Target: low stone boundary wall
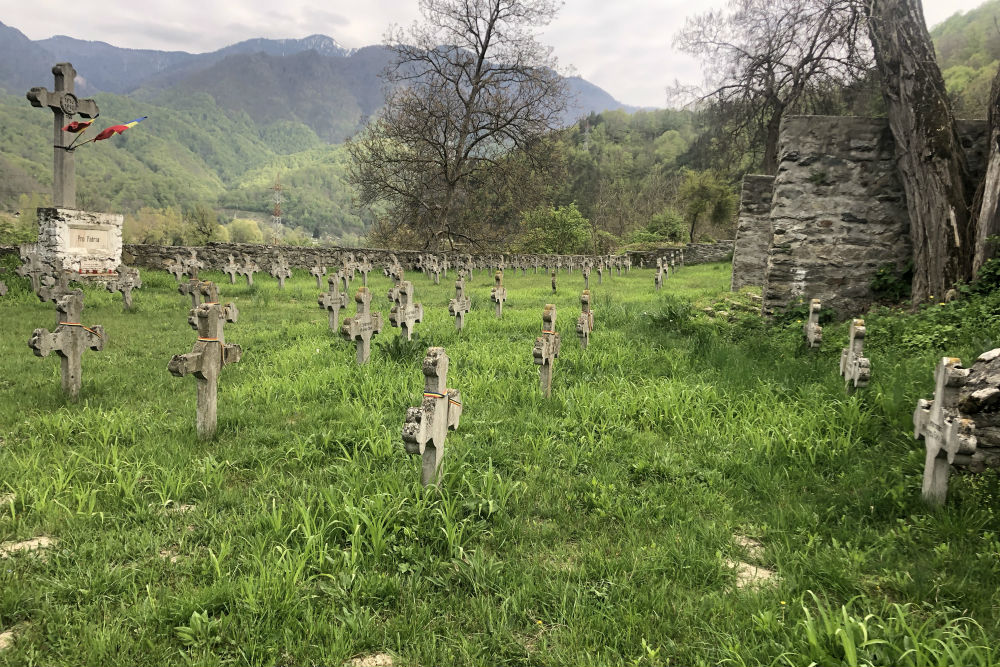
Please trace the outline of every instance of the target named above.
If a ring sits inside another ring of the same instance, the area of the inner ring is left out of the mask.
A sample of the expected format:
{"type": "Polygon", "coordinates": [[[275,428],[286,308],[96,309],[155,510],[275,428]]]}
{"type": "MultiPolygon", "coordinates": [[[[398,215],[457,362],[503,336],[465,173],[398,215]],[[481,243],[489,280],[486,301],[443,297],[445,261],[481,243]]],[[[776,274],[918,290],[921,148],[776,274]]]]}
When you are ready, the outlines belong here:
{"type": "Polygon", "coordinates": [[[626,255],[630,258],[634,266],[638,267],[641,260],[646,268],[655,268],[656,259],[664,255],[669,250],[683,250],[685,265],[720,262],[729,260],[734,249],[734,240],[723,240],[713,243],[689,243],[683,246],[679,246],[662,249],[643,251],[627,251],[626,255]]]}

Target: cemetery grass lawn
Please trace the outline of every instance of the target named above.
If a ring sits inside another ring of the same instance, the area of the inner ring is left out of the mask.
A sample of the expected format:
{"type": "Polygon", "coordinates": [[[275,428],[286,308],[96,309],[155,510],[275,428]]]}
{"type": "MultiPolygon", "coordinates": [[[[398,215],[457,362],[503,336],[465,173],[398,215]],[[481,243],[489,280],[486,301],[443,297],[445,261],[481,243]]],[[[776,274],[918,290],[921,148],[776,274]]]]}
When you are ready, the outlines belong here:
{"type": "Polygon", "coordinates": [[[826,325],[821,350],[805,349],[799,322],[766,325],[750,313],[712,321],[696,307],[726,298],[729,264],[685,267],[654,292],[652,269],[590,281],[597,324],[585,354],[574,335],[582,276],[559,272],[559,294],[551,297],[548,275],[507,275],[508,301],[498,322],[488,299],[492,279],[480,271],[468,285],[474,304],[461,334],[446,313],[454,277],[437,286],[420,274],[409,274],[426,315],[410,345],[388,323],[387,279],[372,272],[373,306],[387,318],[367,366],[356,366],[354,347],[329,331],[313,277],[298,269],[283,293],[262,273],[252,289],[212,272],[224,300],[238,304],[240,320],[225,327],[227,341],[243,345],[243,360],[223,370],[219,392],[219,431],[212,442],[198,443],[194,428],[195,380],[167,373],[170,356],[191,350],[196,335],[186,324],[189,302],[167,273],[144,271],[134,313],[123,313],[120,296],[87,289],[84,324],[103,324],[110,338],[104,352],[85,352],[81,401],[69,405],[60,392],[58,357],[34,358],[26,344],[34,328],[54,326],[54,307],[37,301],[20,278],[5,274],[11,293],[0,302],[0,543],[51,537],[51,547],[0,559],[0,634],[11,632],[0,665],[343,664],[356,657],[389,654],[396,665],[830,664],[995,664],[1000,661],[1000,526],[997,476],[953,477],[947,506],[933,511],[920,502],[923,444],[912,440],[910,417],[917,398],[932,396],[934,363],[944,353],[972,358],[1000,341],[1000,297],[990,296],[906,315],[884,309],[867,319],[873,386],[848,396],[836,371],[847,324],[826,325]],[[441,488],[419,486],[419,460],[405,455],[400,433],[407,407],[420,403],[422,358],[429,345],[443,345],[451,359],[449,386],[461,389],[465,407],[459,430],[448,435],[441,488]],[[531,353],[545,302],[556,303],[563,350],[555,365],[552,399],[541,400],[531,353]],[[742,577],[767,570],[774,578],[742,587],[742,577]]]}

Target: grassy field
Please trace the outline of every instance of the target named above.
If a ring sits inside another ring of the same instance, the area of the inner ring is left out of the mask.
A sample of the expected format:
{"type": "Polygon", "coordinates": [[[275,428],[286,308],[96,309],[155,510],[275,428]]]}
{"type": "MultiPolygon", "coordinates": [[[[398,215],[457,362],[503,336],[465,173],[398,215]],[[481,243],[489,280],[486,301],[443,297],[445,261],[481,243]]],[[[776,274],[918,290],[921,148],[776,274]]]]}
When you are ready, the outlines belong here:
{"type": "Polygon", "coordinates": [[[341,664],[390,655],[394,665],[983,664],[1000,663],[1000,493],[995,475],[953,479],[948,505],[935,511],[920,502],[923,444],[912,440],[910,417],[917,398],[932,395],[934,363],[945,352],[967,359],[1000,344],[1000,299],[929,308],[912,317],[886,310],[868,317],[873,386],[848,396],[836,371],[847,325],[827,325],[821,350],[805,349],[796,319],[766,325],[751,313],[713,321],[700,312],[729,287],[729,264],[686,267],[656,293],[649,269],[591,283],[597,326],[585,353],[574,335],[582,277],[559,273],[559,294],[551,297],[547,275],[507,276],[508,301],[501,321],[493,317],[486,274],[470,282],[473,307],[460,334],[446,313],[454,282],[411,275],[426,316],[409,345],[388,324],[387,279],[373,273],[374,306],[387,318],[367,366],[355,365],[354,347],[329,331],[313,278],[299,270],[282,293],[267,275],[252,289],[206,273],[240,309],[240,320],[226,326],[226,341],[243,345],[243,361],[222,371],[216,439],[199,443],[194,430],[195,381],[166,372],[171,355],[190,351],[196,335],[185,322],[190,303],[167,274],[145,270],[134,313],[122,312],[120,296],[87,289],[84,324],[103,324],[110,339],[103,353],[86,352],[80,403],[68,404],[59,388],[58,358],[37,359],[25,345],[34,328],[54,325],[54,307],[38,302],[19,278],[6,276],[12,292],[0,302],[0,498],[0,543],[49,537],[49,549],[0,559],[0,647],[0,665],[341,664]],[[441,487],[419,486],[419,460],[405,455],[400,434],[407,406],[420,404],[422,358],[430,345],[444,346],[451,360],[448,385],[461,390],[465,406],[460,429],[448,435],[441,487]],[[546,302],[557,303],[562,344],[550,400],[541,399],[531,350],[546,302]],[[771,580],[740,586],[745,573],[774,574],[771,580]]]}

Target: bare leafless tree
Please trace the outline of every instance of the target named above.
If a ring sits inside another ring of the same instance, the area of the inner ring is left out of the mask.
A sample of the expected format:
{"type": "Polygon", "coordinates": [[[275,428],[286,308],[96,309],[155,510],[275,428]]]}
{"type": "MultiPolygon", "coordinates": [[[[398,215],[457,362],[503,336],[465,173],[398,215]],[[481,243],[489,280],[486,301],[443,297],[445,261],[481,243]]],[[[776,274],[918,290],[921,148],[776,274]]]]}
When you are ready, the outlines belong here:
{"type": "Polygon", "coordinates": [[[684,51],[698,56],[705,63],[706,89],[701,99],[715,104],[730,121],[732,132],[756,138],[764,147],[761,169],[768,174],[777,170],[777,144],[781,118],[786,112],[811,113],[810,101],[822,97],[832,88],[841,88],[863,77],[871,68],[870,48],[865,34],[864,14],[857,0],[732,0],[726,10],[709,12],[688,19],[685,28],[675,36],[675,44],[684,51]]]}
{"type": "Polygon", "coordinates": [[[550,134],[558,127],[566,105],[566,88],[550,49],[537,42],[533,30],[550,22],[559,6],[555,0],[420,0],[423,21],[406,30],[392,29],[385,40],[396,58],[385,73],[387,100],[382,114],[347,146],[353,160],[351,179],[359,188],[361,204],[384,203],[386,212],[378,226],[385,239],[397,237],[427,247],[479,244],[495,239],[514,204],[532,205],[557,153],[551,149],[550,134]],[[499,204],[488,208],[480,205],[485,198],[499,204]]]}

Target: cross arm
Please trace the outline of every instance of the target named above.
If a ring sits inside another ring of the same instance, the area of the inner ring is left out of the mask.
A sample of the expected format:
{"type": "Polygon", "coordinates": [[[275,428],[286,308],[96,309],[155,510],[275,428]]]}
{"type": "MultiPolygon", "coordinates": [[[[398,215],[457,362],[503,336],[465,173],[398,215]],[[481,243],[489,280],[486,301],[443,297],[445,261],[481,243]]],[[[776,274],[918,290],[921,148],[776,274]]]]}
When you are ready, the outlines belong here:
{"type": "Polygon", "coordinates": [[[57,335],[48,331],[49,330],[39,328],[34,330],[32,335],[28,343],[29,348],[31,348],[35,356],[44,358],[48,356],[51,352],[57,349],[57,335]]]}

